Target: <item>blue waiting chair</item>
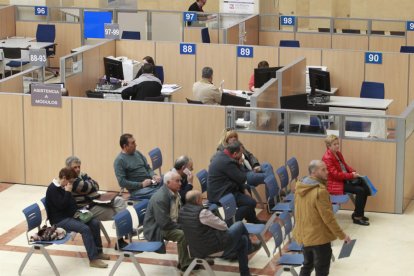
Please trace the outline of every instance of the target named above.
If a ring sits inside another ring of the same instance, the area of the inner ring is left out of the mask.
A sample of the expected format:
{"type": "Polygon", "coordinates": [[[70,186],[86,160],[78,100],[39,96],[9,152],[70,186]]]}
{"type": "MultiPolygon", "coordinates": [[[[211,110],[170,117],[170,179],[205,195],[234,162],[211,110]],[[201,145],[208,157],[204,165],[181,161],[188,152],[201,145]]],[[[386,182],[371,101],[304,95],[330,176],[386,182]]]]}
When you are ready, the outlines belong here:
{"type": "MultiPolygon", "coordinates": [[[[294,203],[293,201],[287,202],[277,202],[280,197],[280,190],[276,179],[274,175],[268,175],[265,179],[266,188],[268,192],[268,203],[272,198],[274,202],[274,207],[270,208],[268,204],[268,212],[271,213],[281,212],[286,211],[293,212],[294,208],[294,203]]],[[[273,221],[272,217],[269,221],[273,221]]]]}
{"type": "Polygon", "coordinates": [[[161,83],[164,84],[164,73],[163,66],[158,66],[157,64],[154,68],[154,74],[159,80],[160,78],[161,83]]]}
{"type": "Polygon", "coordinates": [[[286,164],[289,169],[290,173],[290,179],[289,181],[291,188],[293,183],[294,183],[298,180],[299,174],[299,167],[297,159],[295,157],[291,157],[286,163],[286,164]]]}
{"type": "Polygon", "coordinates": [[[297,267],[302,266],[303,262],[304,262],[304,258],[303,254],[298,253],[292,254],[282,254],[282,248],[283,240],[284,240],[282,232],[281,227],[278,223],[275,223],[270,226],[269,230],[272,234],[273,238],[275,242],[275,247],[273,253],[274,254],[278,248],[280,256],[280,257],[277,262],[277,264],[282,266],[282,269],[279,269],[276,275],[279,275],[283,273],[283,271],[290,271],[292,275],[296,276],[298,275],[296,271],[295,272],[294,267],[297,267]]]}
{"type": "MultiPolygon", "coordinates": [[[[208,173],[207,170],[203,169],[204,170],[199,171],[196,175],[200,183],[202,193],[205,193],[207,190],[208,177],[208,173]]],[[[218,206],[216,204],[208,202],[208,200],[204,202],[203,201],[203,205],[209,209],[210,211],[217,210],[218,208],[218,206]]]]}
{"type": "Polygon", "coordinates": [[[287,236],[289,243],[287,249],[289,251],[297,252],[301,252],[303,249],[303,245],[297,243],[291,236],[291,232],[293,229],[292,219],[291,215],[287,211],[283,212],[279,215],[279,222],[284,224],[280,226],[283,226],[285,230],[285,239],[287,236]]]}
{"type": "Polygon", "coordinates": [[[400,52],[403,53],[414,53],[414,46],[401,46],[400,48],[400,52]]]}
{"type": "Polygon", "coordinates": [[[361,86],[360,97],[365,98],[384,99],[385,95],[385,92],[384,83],[374,82],[364,81],[361,86]]]}
{"type": "Polygon", "coordinates": [[[285,195],[283,198],[283,200],[279,192],[280,200],[280,201],[284,201],[286,202],[293,201],[294,199],[294,194],[290,192],[288,188],[289,182],[289,177],[288,172],[286,166],[280,166],[276,171],[276,175],[278,176],[280,185],[280,191],[284,193],[285,195]]]}
{"type": "Polygon", "coordinates": [[[140,40],[140,32],[136,31],[123,31],[122,34],[121,39],[127,39],[136,40],[140,40]]]}
{"type": "Polygon", "coordinates": [[[34,229],[40,230],[40,228],[42,221],[42,217],[40,209],[38,204],[34,203],[23,210],[26,219],[27,225],[26,237],[28,244],[32,246],[29,251],[25,257],[19,269],[18,274],[21,275],[23,270],[33,253],[37,250],[41,252],[44,256],[54,271],[55,275],[60,276],[59,272],[56,266],[48,253],[44,247],[55,244],[63,244],[70,240],[70,234],[67,233],[65,237],[61,240],[49,241],[39,241],[31,242],[29,238],[29,233],[34,229]]]}
{"type": "Polygon", "coordinates": [[[300,42],[296,40],[280,40],[279,45],[279,47],[300,47],[300,42]]]}
{"type": "MultiPolygon", "coordinates": [[[[125,258],[129,258],[134,265],[138,271],[140,275],[145,275],[138,261],[134,255],[138,253],[147,252],[154,252],[160,249],[164,243],[156,241],[157,242],[131,242],[126,246],[120,249],[121,253],[111,271],[109,275],[112,276],[125,258]]],[[[117,240],[122,237],[127,236],[131,239],[133,231],[132,220],[130,212],[127,210],[123,210],[114,216],[114,218],[116,229],[117,240]]]]}
{"type": "MultiPolygon", "coordinates": [[[[219,201],[224,211],[224,219],[227,223],[231,225],[235,222],[235,217],[237,210],[237,206],[236,201],[233,194],[229,193],[221,198],[219,201]]],[[[265,234],[268,228],[266,224],[262,224],[244,223],[245,226],[249,234],[255,235],[261,243],[263,248],[265,251],[268,257],[271,257],[270,252],[266,244],[265,239],[265,234]]]]}
{"type": "Polygon", "coordinates": [[[208,28],[206,27],[207,28],[202,28],[201,31],[202,43],[210,43],[210,37],[208,28]]]}
{"type": "Polygon", "coordinates": [[[152,164],[152,168],[153,170],[157,170],[158,168],[160,176],[161,176],[162,172],[161,173],[162,162],[163,164],[162,154],[160,148],[157,147],[153,149],[148,153],[150,157],[152,164]]]}

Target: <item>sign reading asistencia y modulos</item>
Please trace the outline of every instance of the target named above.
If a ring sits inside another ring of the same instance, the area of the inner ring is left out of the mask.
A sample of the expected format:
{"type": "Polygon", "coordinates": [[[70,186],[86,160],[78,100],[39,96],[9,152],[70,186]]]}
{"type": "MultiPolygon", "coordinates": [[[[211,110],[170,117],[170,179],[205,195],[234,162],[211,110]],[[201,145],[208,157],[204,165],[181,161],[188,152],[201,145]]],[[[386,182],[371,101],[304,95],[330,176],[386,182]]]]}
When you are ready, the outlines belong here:
{"type": "Polygon", "coordinates": [[[58,107],[62,107],[61,86],[60,84],[50,84],[36,83],[32,83],[31,88],[31,100],[32,106],[39,106],[58,107]]]}

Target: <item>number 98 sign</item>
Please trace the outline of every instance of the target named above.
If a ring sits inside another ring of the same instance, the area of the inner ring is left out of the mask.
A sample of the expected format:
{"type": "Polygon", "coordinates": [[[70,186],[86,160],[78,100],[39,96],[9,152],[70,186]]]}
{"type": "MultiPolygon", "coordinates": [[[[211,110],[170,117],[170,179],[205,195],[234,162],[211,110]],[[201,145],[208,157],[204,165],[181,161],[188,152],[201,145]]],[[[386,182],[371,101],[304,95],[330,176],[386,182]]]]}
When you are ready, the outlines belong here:
{"type": "Polygon", "coordinates": [[[295,24],[295,16],[281,16],[280,19],[280,25],[287,26],[294,26],[295,24]]]}
{"type": "Polygon", "coordinates": [[[406,30],[409,31],[414,31],[414,21],[407,21],[406,26],[406,30]]]}
{"type": "Polygon", "coordinates": [[[182,43],[180,43],[180,54],[183,55],[195,55],[196,51],[196,44],[182,43]]]}
{"type": "Polygon", "coordinates": [[[382,64],[382,53],[376,52],[366,52],[365,55],[365,63],[368,64],[382,64]]]}

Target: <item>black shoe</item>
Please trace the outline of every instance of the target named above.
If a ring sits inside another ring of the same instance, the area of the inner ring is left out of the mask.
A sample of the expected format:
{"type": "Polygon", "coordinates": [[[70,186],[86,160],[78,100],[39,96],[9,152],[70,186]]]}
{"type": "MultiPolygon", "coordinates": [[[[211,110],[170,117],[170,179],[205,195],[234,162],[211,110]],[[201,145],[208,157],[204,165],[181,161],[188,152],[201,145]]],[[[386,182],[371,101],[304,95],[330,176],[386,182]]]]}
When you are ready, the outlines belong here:
{"type": "Polygon", "coordinates": [[[128,244],[129,243],[125,242],[125,240],[121,238],[121,239],[118,240],[118,243],[117,245],[116,243],[115,246],[115,250],[118,250],[118,244],[119,244],[119,245],[121,249],[127,246],[128,244]]]}
{"type": "MultiPolygon", "coordinates": [[[[364,216],[360,219],[364,221],[369,221],[369,218],[364,216]]],[[[354,219],[355,215],[356,214],[352,214],[351,216],[353,220],[354,219]]]]}
{"type": "Polygon", "coordinates": [[[258,219],[250,223],[257,224],[266,224],[267,222],[268,221],[258,219]]]}
{"type": "Polygon", "coordinates": [[[214,265],[215,263],[214,258],[207,258],[205,259],[210,266],[214,265]]]}
{"type": "Polygon", "coordinates": [[[248,251],[248,255],[249,255],[257,251],[261,248],[262,244],[260,242],[258,243],[252,243],[252,244],[249,250],[248,251]]]}
{"type": "Polygon", "coordinates": [[[370,224],[369,222],[362,219],[363,218],[359,219],[353,218],[353,223],[356,224],[364,226],[369,226],[370,224]]]}
{"type": "MultiPolygon", "coordinates": [[[[182,268],[181,267],[179,263],[177,266],[177,269],[182,270],[180,271],[185,272],[187,270],[188,266],[186,266],[182,268]]],[[[195,270],[200,270],[205,268],[201,265],[197,265],[192,269],[195,270]]]]}

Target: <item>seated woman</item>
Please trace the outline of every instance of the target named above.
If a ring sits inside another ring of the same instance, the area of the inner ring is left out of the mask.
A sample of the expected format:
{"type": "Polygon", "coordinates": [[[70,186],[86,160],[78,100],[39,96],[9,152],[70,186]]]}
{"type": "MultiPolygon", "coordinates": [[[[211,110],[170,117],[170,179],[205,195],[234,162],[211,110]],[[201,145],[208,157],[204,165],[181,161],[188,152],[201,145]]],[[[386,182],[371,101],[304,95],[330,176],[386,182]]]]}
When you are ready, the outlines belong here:
{"type": "MultiPolygon", "coordinates": [[[[142,61],[143,64],[150,64],[154,66],[152,67],[155,67],[155,63],[154,59],[150,56],[145,56],[142,61]]],[[[138,71],[135,77],[135,79],[139,77],[143,74],[143,67],[141,67],[138,71]]],[[[154,74],[157,78],[159,76],[157,76],[154,74]]]]}
{"type": "Polygon", "coordinates": [[[339,149],[339,140],[337,136],[333,135],[329,135],[325,140],[325,142],[327,149],[322,159],[326,164],[328,171],[328,182],[327,187],[330,194],[337,195],[341,195],[345,193],[351,193],[356,195],[355,204],[355,209],[352,215],[353,222],[356,224],[367,226],[369,225],[369,219],[364,216],[364,210],[369,192],[362,183],[357,172],[345,162],[344,158],[339,149]]]}
{"type": "MultiPolygon", "coordinates": [[[[253,73],[250,78],[248,85],[250,91],[254,92],[255,86],[254,87],[255,82],[254,77],[254,73],[253,73]]],[[[258,68],[269,68],[269,64],[268,62],[264,60],[265,61],[260,61],[258,64],[258,68]]]]}
{"type": "MultiPolygon", "coordinates": [[[[252,172],[247,175],[247,180],[249,185],[253,186],[257,186],[259,184],[263,184],[265,178],[269,173],[273,173],[273,168],[271,164],[267,163],[260,164],[257,158],[243,146],[243,155],[241,159],[241,165],[243,165],[246,170],[252,172]]],[[[238,138],[238,133],[233,129],[228,129],[223,130],[217,149],[221,151],[229,144],[235,141],[239,141],[238,138]]]]}
{"type": "Polygon", "coordinates": [[[91,267],[102,268],[107,268],[109,265],[101,260],[110,260],[109,256],[103,253],[102,248],[102,243],[100,233],[100,225],[97,219],[93,218],[86,223],[74,218],[77,208],[76,202],[72,195],[72,183],[77,179],[77,174],[72,168],[64,168],[60,170],[58,179],[53,179],[46,192],[46,206],[48,218],[51,224],[64,229],[68,232],[77,232],[81,234],[87,253],[91,267]]]}

